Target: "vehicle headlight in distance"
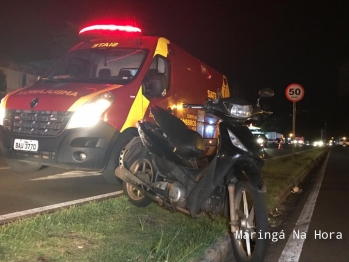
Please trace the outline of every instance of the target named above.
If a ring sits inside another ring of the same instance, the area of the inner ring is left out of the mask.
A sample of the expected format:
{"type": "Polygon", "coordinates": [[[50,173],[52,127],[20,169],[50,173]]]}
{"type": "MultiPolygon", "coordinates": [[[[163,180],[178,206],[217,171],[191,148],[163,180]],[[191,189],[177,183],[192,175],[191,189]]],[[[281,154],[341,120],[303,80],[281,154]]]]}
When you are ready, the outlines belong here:
{"type": "Polygon", "coordinates": [[[114,101],[113,95],[109,92],[100,95],[92,99],[76,110],[72,116],[67,126],[68,129],[86,127],[90,127],[96,124],[99,120],[101,116],[106,110],[114,101]]]}
{"type": "Polygon", "coordinates": [[[258,138],[257,141],[258,144],[263,144],[264,140],[262,138],[258,138]]]}
{"type": "Polygon", "coordinates": [[[228,129],[228,133],[231,140],[232,144],[240,149],[241,149],[247,152],[248,151],[247,149],[237,137],[228,129]]]}
{"type": "Polygon", "coordinates": [[[3,123],[5,116],[5,106],[3,104],[3,98],[0,103],[0,125],[3,125],[3,123]]]}
{"type": "Polygon", "coordinates": [[[253,109],[251,105],[246,105],[230,104],[226,103],[224,104],[229,111],[232,116],[239,118],[246,118],[251,117],[252,113],[252,109],[253,109]]]}

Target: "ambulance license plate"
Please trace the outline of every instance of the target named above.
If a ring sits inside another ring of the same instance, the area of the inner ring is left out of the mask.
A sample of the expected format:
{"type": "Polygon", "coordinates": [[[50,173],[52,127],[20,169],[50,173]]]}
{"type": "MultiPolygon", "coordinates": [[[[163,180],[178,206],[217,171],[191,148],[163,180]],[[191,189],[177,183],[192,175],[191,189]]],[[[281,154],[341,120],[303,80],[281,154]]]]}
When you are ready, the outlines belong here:
{"type": "Polygon", "coordinates": [[[15,150],[32,151],[38,151],[38,141],[36,140],[31,140],[19,139],[15,139],[14,142],[14,148],[15,150]]]}

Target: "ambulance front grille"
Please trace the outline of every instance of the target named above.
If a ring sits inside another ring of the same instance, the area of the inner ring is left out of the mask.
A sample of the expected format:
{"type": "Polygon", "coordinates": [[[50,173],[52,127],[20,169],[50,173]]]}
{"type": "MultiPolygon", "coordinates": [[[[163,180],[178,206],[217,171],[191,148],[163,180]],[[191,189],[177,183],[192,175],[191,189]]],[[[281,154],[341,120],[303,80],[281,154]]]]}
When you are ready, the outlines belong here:
{"type": "Polygon", "coordinates": [[[18,110],[6,110],[4,119],[3,124],[5,131],[13,133],[34,135],[45,136],[57,136],[61,134],[65,128],[72,115],[72,112],[45,111],[18,110]]]}

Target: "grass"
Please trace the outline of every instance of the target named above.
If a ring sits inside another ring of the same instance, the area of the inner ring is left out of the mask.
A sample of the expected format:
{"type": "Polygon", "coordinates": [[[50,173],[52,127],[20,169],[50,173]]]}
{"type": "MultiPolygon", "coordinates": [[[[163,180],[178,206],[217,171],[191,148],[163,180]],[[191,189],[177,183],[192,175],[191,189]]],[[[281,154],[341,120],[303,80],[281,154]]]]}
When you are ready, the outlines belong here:
{"type": "MultiPolygon", "coordinates": [[[[181,213],[174,213],[152,204],[146,208],[138,208],[130,204],[124,196],[114,199],[101,202],[96,202],[77,207],[73,207],[53,213],[25,219],[0,227],[0,261],[10,262],[15,261],[23,262],[32,261],[46,262],[63,261],[82,261],[161,262],[169,261],[174,262],[181,262],[202,256],[208,247],[227,232],[227,220],[222,218],[213,221],[207,216],[194,219],[181,213]]],[[[287,157],[267,161],[262,171],[268,190],[266,197],[269,207],[278,202],[278,196],[283,188],[297,181],[297,176],[324,150],[313,149],[299,154],[294,159],[287,157]]]]}
{"type": "Polygon", "coordinates": [[[300,177],[304,170],[305,170],[326,150],[323,148],[314,148],[295,154],[294,159],[292,156],[288,156],[280,157],[266,161],[264,166],[262,169],[262,173],[264,181],[267,187],[267,192],[265,197],[269,211],[270,210],[276,207],[279,203],[283,193],[287,187],[292,186],[297,186],[300,177]]]}
{"type": "Polygon", "coordinates": [[[221,219],[213,222],[207,217],[202,217],[194,220],[184,214],[171,212],[152,204],[146,208],[138,208],[130,204],[124,196],[117,199],[113,199],[101,202],[92,203],[84,206],[74,207],[54,213],[25,219],[0,227],[0,261],[96,261],[136,261],[141,262],[152,261],[186,261],[190,258],[197,256],[200,251],[204,250],[226,231],[225,221],[221,219]]]}

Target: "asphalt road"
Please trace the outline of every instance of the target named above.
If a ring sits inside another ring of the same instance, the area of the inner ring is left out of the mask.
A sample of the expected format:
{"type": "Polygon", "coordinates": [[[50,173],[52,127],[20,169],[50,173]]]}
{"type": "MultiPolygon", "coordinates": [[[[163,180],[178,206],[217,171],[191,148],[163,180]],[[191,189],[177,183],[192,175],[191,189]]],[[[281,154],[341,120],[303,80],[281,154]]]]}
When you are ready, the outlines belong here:
{"type": "MultiPolygon", "coordinates": [[[[114,192],[122,189],[122,187],[108,184],[103,178],[101,174],[97,172],[89,172],[69,170],[51,167],[48,167],[36,172],[30,173],[17,173],[9,169],[4,159],[0,155],[0,215],[41,207],[84,198],[114,192]]],[[[267,158],[289,154],[293,151],[286,146],[282,151],[275,148],[266,148],[266,154],[267,158]]],[[[303,150],[308,147],[301,147],[296,150],[303,150]]]]}
{"type": "Polygon", "coordinates": [[[33,173],[24,174],[15,172],[8,168],[4,159],[0,157],[0,215],[2,215],[55,204],[94,196],[113,192],[121,190],[121,186],[109,185],[104,179],[100,173],[69,170],[49,167],[33,173]]]}

